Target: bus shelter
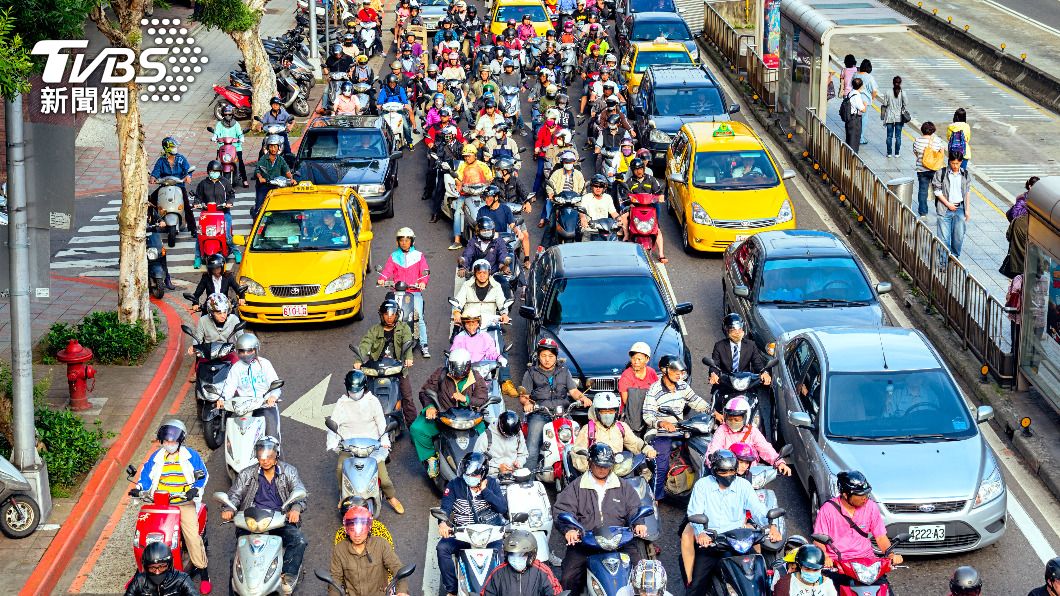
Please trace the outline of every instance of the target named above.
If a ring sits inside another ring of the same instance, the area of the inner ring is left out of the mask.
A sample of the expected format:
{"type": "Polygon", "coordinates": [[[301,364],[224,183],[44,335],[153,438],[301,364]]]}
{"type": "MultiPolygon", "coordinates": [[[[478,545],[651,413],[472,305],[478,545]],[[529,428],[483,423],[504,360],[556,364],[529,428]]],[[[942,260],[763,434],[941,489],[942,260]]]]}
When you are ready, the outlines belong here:
{"type": "Polygon", "coordinates": [[[1030,212],[1027,252],[1024,267],[1024,275],[1019,356],[1019,370],[1023,381],[1029,382],[1050,401],[1055,409],[1060,410],[1060,176],[1044,177],[1036,183],[1028,194],[1028,204],[1030,212]]]}

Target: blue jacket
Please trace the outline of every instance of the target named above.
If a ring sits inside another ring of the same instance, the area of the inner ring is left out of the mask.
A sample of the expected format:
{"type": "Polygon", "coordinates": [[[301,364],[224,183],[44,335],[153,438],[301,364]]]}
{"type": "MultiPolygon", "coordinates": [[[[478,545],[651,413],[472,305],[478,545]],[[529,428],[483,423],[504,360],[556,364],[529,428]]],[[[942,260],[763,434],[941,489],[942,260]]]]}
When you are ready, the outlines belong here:
{"type": "MultiPolygon", "coordinates": [[[[199,495],[193,500],[197,503],[201,501],[205,486],[208,480],[208,471],[203,460],[198,452],[182,445],[178,452],[186,483],[199,489],[199,495]],[[202,470],[203,478],[195,479],[195,472],[202,470]]],[[[157,486],[161,476],[164,464],[165,453],[164,449],[159,448],[149,456],[142,469],[137,487],[142,490],[154,491],[157,486]]]]}
{"type": "MultiPolygon", "coordinates": [[[[157,159],[149,176],[159,179],[169,176],[173,176],[182,179],[190,175],[190,165],[187,159],[178,152],[175,156],[174,164],[170,165],[166,157],[162,156],[157,159]]],[[[179,186],[184,187],[183,181],[179,186]]]]}
{"type": "Polygon", "coordinates": [[[503,517],[508,513],[508,506],[507,501],[500,488],[499,482],[493,477],[488,477],[486,488],[481,492],[476,500],[480,502],[484,501],[489,507],[484,509],[480,506],[477,512],[472,513],[470,488],[462,477],[457,477],[449,482],[443,495],[440,506],[456,525],[464,525],[472,523],[481,523],[495,525],[502,525],[506,522],[503,517]]]}
{"type": "Polygon", "coordinates": [[[381,106],[389,101],[397,101],[403,104],[408,104],[408,99],[404,88],[398,86],[392,91],[385,84],[380,90],[377,96],[377,105],[381,106]]]}

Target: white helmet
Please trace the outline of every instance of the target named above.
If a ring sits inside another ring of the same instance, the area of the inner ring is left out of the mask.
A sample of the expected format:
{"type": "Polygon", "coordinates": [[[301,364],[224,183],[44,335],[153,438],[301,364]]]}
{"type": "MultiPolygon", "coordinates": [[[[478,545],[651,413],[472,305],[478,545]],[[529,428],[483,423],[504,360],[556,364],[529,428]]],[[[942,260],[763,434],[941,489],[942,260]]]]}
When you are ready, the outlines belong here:
{"type": "Polygon", "coordinates": [[[415,240],[415,232],[409,227],[403,227],[396,231],[395,237],[398,239],[405,237],[415,240]]]}
{"type": "Polygon", "coordinates": [[[599,412],[600,410],[613,409],[618,410],[621,406],[621,400],[619,396],[612,392],[601,392],[594,395],[592,406],[595,411],[599,412]]]}
{"type": "Polygon", "coordinates": [[[651,356],[651,349],[647,342],[639,341],[634,343],[629,350],[629,354],[632,358],[633,353],[639,353],[644,355],[648,358],[652,357],[651,356]]]}

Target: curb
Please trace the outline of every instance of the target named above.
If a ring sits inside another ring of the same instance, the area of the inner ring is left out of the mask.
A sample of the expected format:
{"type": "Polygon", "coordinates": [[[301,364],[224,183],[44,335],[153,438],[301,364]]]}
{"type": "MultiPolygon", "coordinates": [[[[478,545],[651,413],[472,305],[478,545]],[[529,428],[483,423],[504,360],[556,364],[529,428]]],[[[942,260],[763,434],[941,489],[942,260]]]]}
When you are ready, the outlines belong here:
{"type": "MultiPolygon", "coordinates": [[[[94,523],[111,491],[124,476],[120,472],[138,447],[145,432],[171,388],[181,368],[183,334],[180,329],[180,317],[173,306],[163,301],[152,300],[164,317],[168,335],[165,351],[160,366],[149,383],[141,399],[117,435],[125,439],[112,445],[102,459],[95,467],[81,490],[81,497],[74,506],[67,520],[53,538],[47,550],[22,589],[18,592],[20,596],[51,594],[73,558],[90,528],[94,523]]],[[[116,284],[92,280],[52,275],[54,279],[114,289],[116,284]]]]}

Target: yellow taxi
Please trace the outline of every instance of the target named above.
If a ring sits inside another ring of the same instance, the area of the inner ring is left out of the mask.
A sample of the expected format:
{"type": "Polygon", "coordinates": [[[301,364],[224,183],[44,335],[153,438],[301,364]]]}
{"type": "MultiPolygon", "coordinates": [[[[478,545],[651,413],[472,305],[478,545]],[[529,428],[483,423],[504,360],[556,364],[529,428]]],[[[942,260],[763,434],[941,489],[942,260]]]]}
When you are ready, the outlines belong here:
{"type": "Polygon", "coordinates": [[[251,323],[300,323],[362,318],[363,286],[368,268],[373,233],[367,205],[362,197],[349,186],[316,186],[308,182],[301,182],[295,186],[272,190],[267,196],[249,236],[234,236],[234,242],[244,247],[238,279],[239,284],[248,286],[245,305],[239,308],[240,317],[251,323]]]}
{"type": "Polygon", "coordinates": [[[644,73],[651,65],[692,65],[696,63],[684,43],[677,41],[670,41],[663,37],[659,37],[651,41],[642,41],[632,42],[626,56],[620,66],[624,79],[624,84],[626,91],[630,97],[637,92],[644,73]]]}
{"type": "Polygon", "coordinates": [[[542,0],[497,0],[493,7],[491,15],[491,32],[496,35],[502,34],[507,27],[507,21],[511,19],[515,20],[517,24],[521,23],[524,15],[529,15],[537,36],[545,36],[549,30],[553,30],[553,26],[542,0]]]}
{"type": "Polygon", "coordinates": [[[776,162],[757,135],[746,124],[739,122],[693,122],[682,126],[667,151],[665,170],[668,203],[683,226],[682,242],[686,252],[723,252],[731,244],[760,231],[795,229],[796,219],[793,204],[783,181],[795,176],[792,170],[779,171],[776,162]]]}

